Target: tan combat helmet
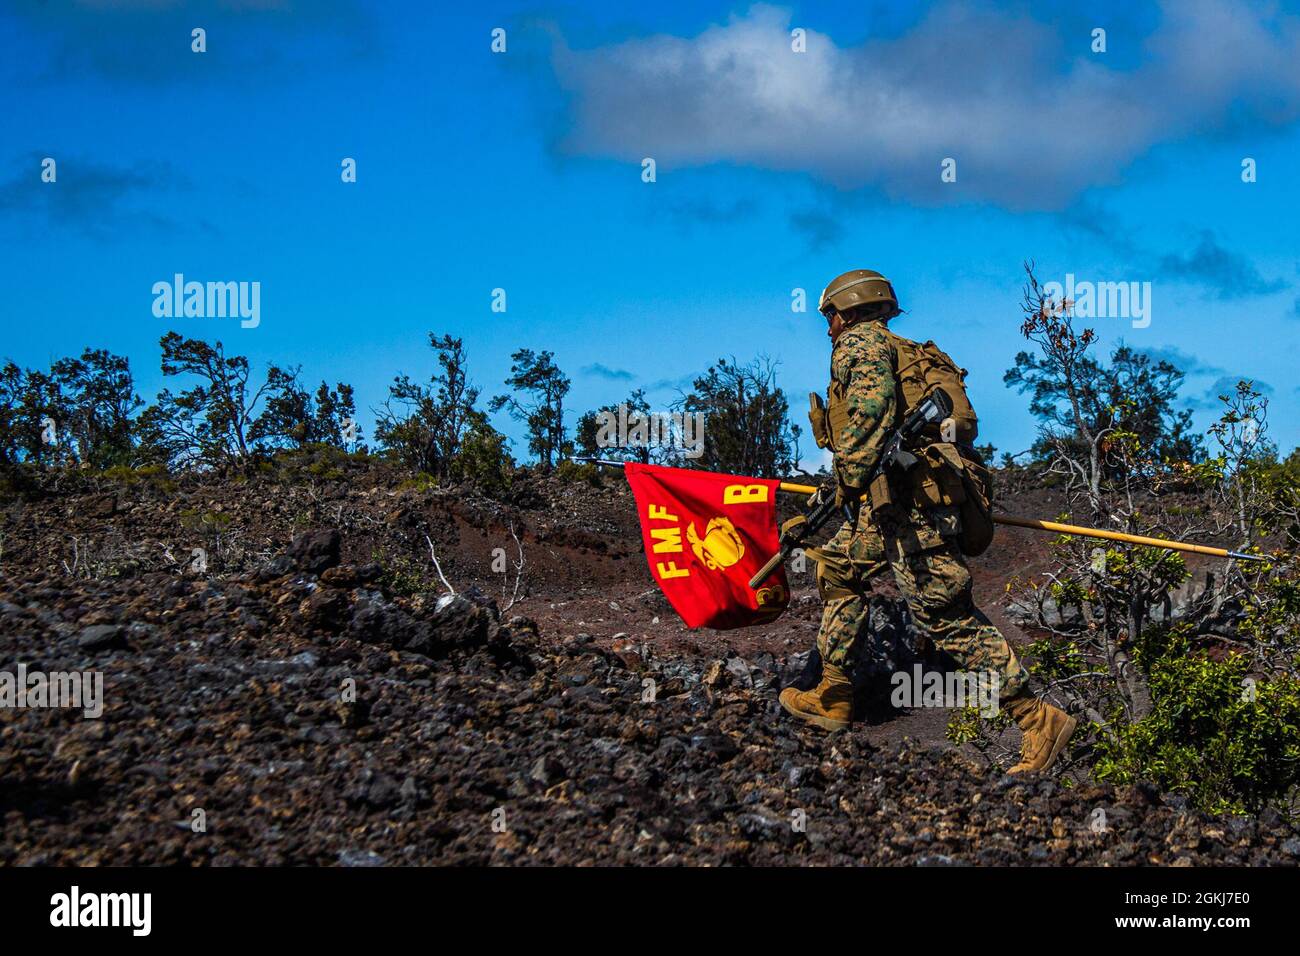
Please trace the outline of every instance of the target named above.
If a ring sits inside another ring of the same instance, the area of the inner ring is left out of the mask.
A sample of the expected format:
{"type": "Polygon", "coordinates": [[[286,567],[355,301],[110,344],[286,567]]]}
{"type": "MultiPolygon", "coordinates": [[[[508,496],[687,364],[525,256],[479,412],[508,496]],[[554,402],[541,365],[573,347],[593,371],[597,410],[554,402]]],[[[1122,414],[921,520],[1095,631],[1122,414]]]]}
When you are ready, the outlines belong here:
{"type": "Polygon", "coordinates": [[[858,269],[842,274],[831,281],[822,293],[819,303],[819,309],[824,315],[829,307],[843,314],[856,307],[876,303],[888,303],[891,308],[886,311],[886,318],[898,315],[898,302],[892,285],[887,278],[874,270],[858,269]]]}

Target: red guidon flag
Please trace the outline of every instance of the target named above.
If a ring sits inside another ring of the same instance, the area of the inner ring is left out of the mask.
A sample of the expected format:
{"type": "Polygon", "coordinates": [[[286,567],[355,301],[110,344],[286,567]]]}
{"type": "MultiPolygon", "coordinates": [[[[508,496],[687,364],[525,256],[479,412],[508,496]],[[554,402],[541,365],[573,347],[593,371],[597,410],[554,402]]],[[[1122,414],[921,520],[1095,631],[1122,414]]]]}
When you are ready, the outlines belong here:
{"type": "Polygon", "coordinates": [[[767,622],[777,618],[789,603],[789,589],[784,567],[778,568],[756,592],[747,585],[750,579],[779,548],[774,497],[780,482],[692,470],[628,463],[624,471],[635,496],[650,573],[689,628],[731,629],[767,622]]]}

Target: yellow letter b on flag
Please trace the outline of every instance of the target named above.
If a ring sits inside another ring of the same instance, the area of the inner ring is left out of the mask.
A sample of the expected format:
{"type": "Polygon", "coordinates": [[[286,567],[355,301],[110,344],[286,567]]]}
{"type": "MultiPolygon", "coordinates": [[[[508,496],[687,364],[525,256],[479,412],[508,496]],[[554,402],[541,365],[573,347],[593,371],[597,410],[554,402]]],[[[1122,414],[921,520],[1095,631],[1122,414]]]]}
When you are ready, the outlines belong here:
{"type": "Polygon", "coordinates": [[[734,484],[725,486],[723,494],[723,505],[754,503],[766,503],[769,499],[769,489],[767,485],[761,484],[734,484]]]}

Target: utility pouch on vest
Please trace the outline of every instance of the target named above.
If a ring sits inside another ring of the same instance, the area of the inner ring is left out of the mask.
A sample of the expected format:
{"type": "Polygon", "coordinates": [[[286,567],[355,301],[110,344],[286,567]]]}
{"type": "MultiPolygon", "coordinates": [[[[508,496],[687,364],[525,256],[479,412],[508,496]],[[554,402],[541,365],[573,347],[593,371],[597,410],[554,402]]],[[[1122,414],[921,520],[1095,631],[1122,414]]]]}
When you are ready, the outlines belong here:
{"type": "MultiPolygon", "coordinates": [[[[915,506],[922,509],[953,508],[961,505],[965,500],[966,492],[962,478],[960,465],[954,467],[950,458],[944,452],[945,446],[935,443],[927,446],[918,453],[918,463],[911,472],[912,499],[915,506]]],[[[952,457],[960,461],[954,450],[952,457]]]]}
{"type": "Polygon", "coordinates": [[[850,424],[850,416],[846,390],[840,382],[833,380],[828,388],[828,399],[825,416],[826,426],[829,434],[828,438],[829,446],[833,451],[837,450],[836,445],[844,429],[850,424]]]}
{"type": "Polygon", "coordinates": [[[963,479],[966,490],[966,500],[962,505],[963,532],[961,539],[961,546],[964,553],[970,556],[982,554],[992,543],[996,526],[992,519],[992,504],[994,493],[992,473],[984,464],[979,454],[972,447],[961,448],[961,457],[963,464],[963,479]]]}
{"type": "Polygon", "coordinates": [[[873,515],[894,504],[895,499],[892,491],[887,473],[881,471],[869,485],[867,497],[873,515]]]}
{"type": "Polygon", "coordinates": [[[941,495],[946,506],[958,506],[964,504],[969,495],[964,478],[964,463],[955,445],[940,442],[929,451],[929,459],[937,462],[935,466],[941,488],[941,495]]]}
{"type": "Polygon", "coordinates": [[[925,473],[914,486],[914,502],[921,508],[959,508],[961,528],[957,543],[966,556],[976,556],[986,551],[992,541],[995,527],[991,515],[993,491],[991,474],[973,448],[946,443],[935,443],[926,447],[921,457],[925,467],[925,473]],[[937,504],[929,503],[937,498],[937,504]]]}
{"type": "Polygon", "coordinates": [[[827,410],[820,393],[816,392],[809,392],[809,417],[812,433],[817,447],[825,449],[833,447],[827,421],[827,410]]]}
{"type": "Polygon", "coordinates": [[[912,504],[932,516],[950,514],[958,516],[958,522],[949,522],[948,526],[963,554],[973,556],[984,553],[993,542],[993,478],[974,449],[962,449],[948,442],[933,442],[918,453],[919,462],[910,474],[912,504]]]}

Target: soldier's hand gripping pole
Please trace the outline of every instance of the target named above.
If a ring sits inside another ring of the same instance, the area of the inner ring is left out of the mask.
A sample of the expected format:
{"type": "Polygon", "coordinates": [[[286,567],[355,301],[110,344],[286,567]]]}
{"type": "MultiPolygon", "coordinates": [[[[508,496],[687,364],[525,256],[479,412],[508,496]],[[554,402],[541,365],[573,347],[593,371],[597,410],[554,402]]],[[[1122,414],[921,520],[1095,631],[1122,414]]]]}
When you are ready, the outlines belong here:
{"type": "MultiPolygon", "coordinates": [[[[867,482],[868,488],[880,474],[891,469],[908,470],[918,462],[907,448],[927,426],[940,423],[951,415],[953,407],[950,397],[941,388],[937,388],[911,412],[903,423],[890,437],[875,468],[867,482]]],[[[837,512],[834,490],[822,485],[809,499],[803,522],[782,537],[778,551],[749,581],[749,586],[755,590],[807,539],[818,532],[837,512]]],[[[843,503],[840,509],[848,521],[854,521],[861,498],[857,501],[843,503]]]]}

